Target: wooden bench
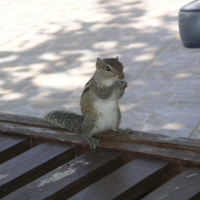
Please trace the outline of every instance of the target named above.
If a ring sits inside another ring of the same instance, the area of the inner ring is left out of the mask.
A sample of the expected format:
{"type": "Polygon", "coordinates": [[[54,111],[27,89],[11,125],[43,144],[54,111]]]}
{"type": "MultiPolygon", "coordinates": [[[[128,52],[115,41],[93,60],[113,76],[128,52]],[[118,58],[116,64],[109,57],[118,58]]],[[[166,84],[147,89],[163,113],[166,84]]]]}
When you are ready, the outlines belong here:
{"type": "Polygon", "coordinates": [[[80,134],[70,133],[65,130],[52,125],[41,119],[37,118],[0,113],[0,199],[14,200],[35,199],[33,200],[48,199],[60,200],[64,199],[77,200],[108,200],[112,199],[127,200],[133,199],[154,200],[186,200],[191,199],[196,200],[200,200],[200,140],[185,138],[173,138],[166,136],[140,132],[135,132],[131,135],[122,135],[112,132],[102,133],[95,136],[102,141],[95,152],[91,152],[88,145],[80,134]]]}

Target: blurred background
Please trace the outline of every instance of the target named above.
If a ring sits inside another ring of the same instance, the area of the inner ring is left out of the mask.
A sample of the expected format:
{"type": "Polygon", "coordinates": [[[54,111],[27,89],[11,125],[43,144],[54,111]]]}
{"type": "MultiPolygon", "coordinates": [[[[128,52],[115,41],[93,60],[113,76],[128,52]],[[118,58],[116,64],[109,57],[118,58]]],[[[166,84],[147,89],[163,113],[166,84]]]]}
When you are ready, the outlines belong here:
{"type": "Polygon", "coordinates": [[[84,85],[91,77],[95,70],[95,62],[97,57],[106,58],[119,56],[119,60],[125,65],[125,71],[128,87],[125,94],[120,101],[120,106],[122,113],[121,127],[128,127],[135,130],[168,135],[174,137],[187,137],[200,138],[200,51],[196,49],[187,49],[183,47],[179,36],[178,23],[178,9],[189,1],[183,0],[85,0],[80,1],[68,0],[35,0],[31,1],[21,0],[0,0],[0,7],[0,86],[0,112],[39,117],[43,116],[46,112],[57,109],[69,110],[80,113],[79,101],[84,85]]]}

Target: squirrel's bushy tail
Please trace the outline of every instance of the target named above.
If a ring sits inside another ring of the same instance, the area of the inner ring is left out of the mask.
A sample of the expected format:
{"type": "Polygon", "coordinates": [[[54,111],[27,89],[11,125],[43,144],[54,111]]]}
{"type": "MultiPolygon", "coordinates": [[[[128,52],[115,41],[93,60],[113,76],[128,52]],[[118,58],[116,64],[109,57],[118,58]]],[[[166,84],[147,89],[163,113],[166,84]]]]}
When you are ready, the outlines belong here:
{"type": "Polygon", "coordinates": [[[81,127],[83,120],[83,116],[78,114],[65,111],[57,110],[56,111],[52,111],[43,117],[45,120],[53,124],[63,128],[68,129],[68,130],[73,132],[80,133],[81,131],[81,127]]]}

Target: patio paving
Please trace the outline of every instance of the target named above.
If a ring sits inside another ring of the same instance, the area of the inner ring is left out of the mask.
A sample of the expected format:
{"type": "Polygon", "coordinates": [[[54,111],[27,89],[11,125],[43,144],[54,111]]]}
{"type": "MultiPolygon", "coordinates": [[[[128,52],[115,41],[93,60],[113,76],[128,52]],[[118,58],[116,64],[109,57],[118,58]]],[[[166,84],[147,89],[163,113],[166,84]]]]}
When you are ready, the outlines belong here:
{"type": "Polygon", "coordinates": [[[0,31],[0,112],[40,117],[45,113],[57,109],[66,109],[80,113],[79,101],[83,87],[95,71],[95,62],[97,57],[105,58],[118,56],[125,67],[125,71],[128,87],[120,102],[122,117],[121,127],[128,127],[136,130],[169,135],[175,137],[187,137],[200,138],[200,49],[184,49],[180,40],[178,28],[178,16],[179,8],[188,2],[184,0],[163,0],[159,1],[151,0],[84,0],[79,2],[70,0],[35,0],[31,1],[19,0],[0,1],[1,18],[0,31]]]}

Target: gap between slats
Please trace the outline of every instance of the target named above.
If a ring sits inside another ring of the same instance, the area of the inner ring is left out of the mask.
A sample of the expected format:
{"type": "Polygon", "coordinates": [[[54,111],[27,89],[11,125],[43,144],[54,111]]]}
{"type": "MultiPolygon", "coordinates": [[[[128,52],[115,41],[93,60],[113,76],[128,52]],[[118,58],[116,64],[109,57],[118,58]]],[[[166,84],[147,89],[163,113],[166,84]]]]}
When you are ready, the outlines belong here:
{"type": "Polygon", "coordinates": [[[38,140],[34,140],[23,137],[18,137],[6,135],[0,135],[0,164],[1,164],[18,155],[39,144],[42,142],[38,140]]]}

